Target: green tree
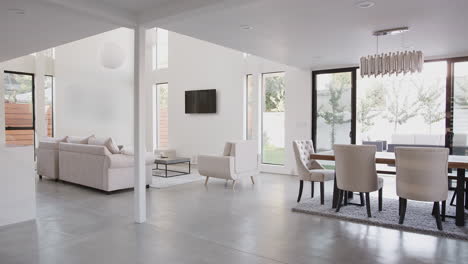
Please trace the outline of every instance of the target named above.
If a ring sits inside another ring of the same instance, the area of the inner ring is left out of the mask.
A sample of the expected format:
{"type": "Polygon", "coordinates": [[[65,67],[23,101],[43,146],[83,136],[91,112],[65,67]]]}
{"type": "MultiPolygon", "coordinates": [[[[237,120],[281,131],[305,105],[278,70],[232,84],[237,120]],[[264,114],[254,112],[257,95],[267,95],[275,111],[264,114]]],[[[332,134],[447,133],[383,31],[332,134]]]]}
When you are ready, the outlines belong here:
{"type": "Polygon", "coordinates": [[[285,91],[284,78],[281,76],[274,76],[265,78],[265,112],[284,112],[285,108],[285,91]]]}
{"type": "Polygon", "coordinates": [[[399,89],[404,88],[401,84],[405,81],[396,79],[392,79],[390,85],[391,89],[387,89],[386,100],[387,105],[386,108],[386,113],[383,117],[387,120],[394,125],[394,132],[396,132],[398,128],[398,125],[401,125],[405,123],[410,119],[417,115],[417,109],[414,103],[408,103],[408,95],[404,95],[399,89]]]}
{"type": "Polygon", "coordinates": [[[375,124],[374,120],[381,114],[381,109],[385,104],[385,91],[382,84],[379,83],[373,86],[365,92],[364,97],[359,100],[357,118],[358,121],[361,125],[360,130],[362,135],[363,134],[371,129],[375,124]]]}
{"type": "Polygon", "coordinates": [[[439,99],[442,95],[443,90],[439,89],[439,84],[437,83],[425,88],[419,89],[418,94],[418,105],[420,113],[423,118],[425,123],[429,126],[429,132],[432,133],[432,124],[444,119],[445,117],[445,112],[442,108],[442,103],[439,99]]]}
{"type": "Polygon", "coordinates": [[[331,141],[332,146],[335,142],[336,136],[336,126],[347,123],[351,121],[349,118],[346,118],[346,114],[349,113],[349,108],[347,104],[342,104],[341,100],[343,96],[350,88],[351,79],[349,74],[343,73],[333,74],[331,82],[327,84],[329,94],[329,98],[328,100],[330,108],[326,110],[324,105],[321,105],[318,111],[318,117],[324,119],[325,123],[331,127],[331,133],[330,131],[331,141]]]}

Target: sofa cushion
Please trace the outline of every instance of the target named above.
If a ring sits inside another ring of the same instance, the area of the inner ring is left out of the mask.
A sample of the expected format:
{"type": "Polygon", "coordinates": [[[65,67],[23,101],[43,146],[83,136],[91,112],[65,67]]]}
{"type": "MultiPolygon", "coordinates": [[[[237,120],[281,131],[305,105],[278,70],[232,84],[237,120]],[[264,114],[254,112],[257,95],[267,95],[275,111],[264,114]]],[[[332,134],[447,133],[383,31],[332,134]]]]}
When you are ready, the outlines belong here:
{"type": "Polygon", "coordinates": [[[93,134],[92,136],[86,137],[69,136],[66,139],[67,144],[68,143],[79,144],[88,144],[88,142],[89,138],[94,136],[93,134]]]}
{"type": "MultiPolygon", "coordinates": [[[[134,167],[134,156],[122,154],[113,154],[115,155],[110,155],[108,156],[110,161],[110,168],[123,168],[134,167]]],[[[145,156],[145,165],[149,165],[154,164],[155,157],[154,156],[151,152],[147,152],[145,156]]]]}
{"type": "Polygon", "coordinates": [[[113,154],[120,154],[120,152],[119,148],[115,143],[111,137],[99,137],[91,136],[88,141],[88,144],[91,145],[106,146],[109,151],[113,154]]]}

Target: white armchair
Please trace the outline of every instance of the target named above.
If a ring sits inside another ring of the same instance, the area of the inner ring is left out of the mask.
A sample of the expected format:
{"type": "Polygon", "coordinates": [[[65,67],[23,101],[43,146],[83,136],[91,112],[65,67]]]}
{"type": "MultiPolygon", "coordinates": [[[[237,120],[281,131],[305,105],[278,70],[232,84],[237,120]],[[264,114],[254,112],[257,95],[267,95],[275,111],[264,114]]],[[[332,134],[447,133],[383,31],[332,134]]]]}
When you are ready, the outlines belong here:
{"type": "Polygon", "coordinates": [[[255,141],[248,140],[246,141],[230,142],[226,143],[223,156],[217,156],[199,155],[198,159],[199,175],[206,176],[205,185],[207,184],[210,177],[229,180],[233,180],[233,189],[237,180],[245,176],[250,176],[253,184],[254,184],[254,180],[253,176],[259,174],[259,158],[257,150],[257,142],[255,141]]]}

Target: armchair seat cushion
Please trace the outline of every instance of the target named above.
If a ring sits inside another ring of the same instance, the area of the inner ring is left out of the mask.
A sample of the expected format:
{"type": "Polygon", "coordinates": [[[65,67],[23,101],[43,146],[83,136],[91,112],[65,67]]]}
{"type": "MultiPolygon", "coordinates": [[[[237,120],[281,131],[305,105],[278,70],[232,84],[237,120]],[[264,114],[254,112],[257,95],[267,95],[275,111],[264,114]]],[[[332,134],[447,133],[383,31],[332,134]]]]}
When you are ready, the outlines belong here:
{"type": "Polygon", "coordinates": [[[316,169],[312,170],[309,170],[309,174],[305,175],[300,175],[301,180],[309,181],[313,181],[320,182],[332,180],[334,179],[334,172],[333,170],[321,169],[316,169]]]}

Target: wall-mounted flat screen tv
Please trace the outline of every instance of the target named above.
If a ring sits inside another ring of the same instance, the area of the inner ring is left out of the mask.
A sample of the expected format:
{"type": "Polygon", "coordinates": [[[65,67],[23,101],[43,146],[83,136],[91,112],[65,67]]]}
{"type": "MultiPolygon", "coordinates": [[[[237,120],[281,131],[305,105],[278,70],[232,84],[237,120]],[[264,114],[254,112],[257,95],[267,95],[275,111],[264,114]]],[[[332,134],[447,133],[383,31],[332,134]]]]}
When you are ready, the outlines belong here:
{"type": "Polygon", "coordinates": [[[217,109],[216,89],[210,89],[208,90],[197,90],[185,91],[185,114],[204,113],[216,113],[217,109]]]}

